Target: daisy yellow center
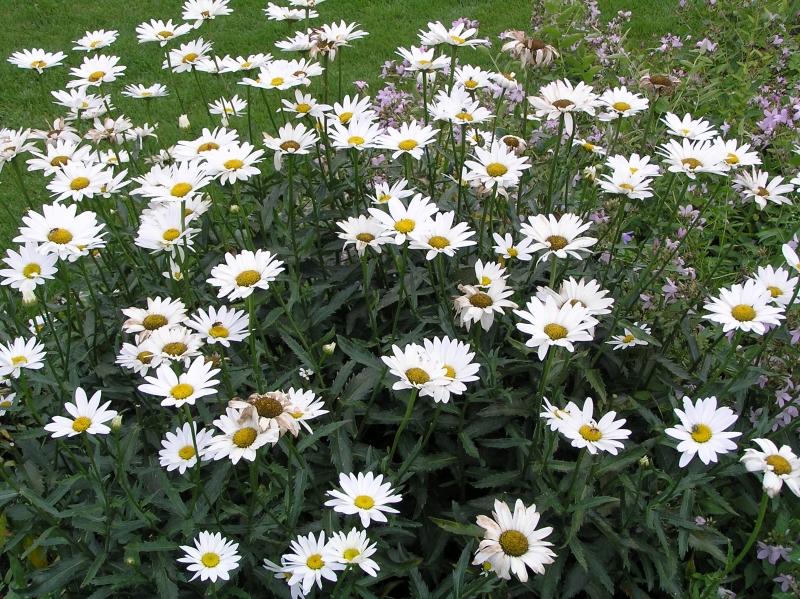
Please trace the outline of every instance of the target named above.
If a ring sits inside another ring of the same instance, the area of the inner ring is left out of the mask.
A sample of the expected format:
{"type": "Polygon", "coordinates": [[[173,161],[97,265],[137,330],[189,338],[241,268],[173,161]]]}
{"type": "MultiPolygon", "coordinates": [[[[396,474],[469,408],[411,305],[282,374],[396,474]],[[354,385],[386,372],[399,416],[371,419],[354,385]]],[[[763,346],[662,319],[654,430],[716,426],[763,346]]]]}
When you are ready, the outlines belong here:
{"type": "Polygon", "coordinates": [[[48,65],[45,61],[41,60],[36,60],[31,63],[31,67],[36,69],[40,69],[44,68],[48,65]]]}
{"type": "Polygon", "coordinates": [[[430,65],[431,63],[431,61],[426,59],[420,59],[417,61],[420,66],[430,65]]]}
{"type": "Polygon", "coordinates": [[[407,140],[400,141],[398,145],[398,149],[405,151],[410,151],[414,149],[418,146],[418,142],[412,139],[405,139],[407,140]]]}
{"type": "Polygon", "coordinates": [[[73,238],[73,236],[70,231],[62,228],[54,228],[49,231],[47,238],[50,241],[57,244],[67,244],[71,242],[73,238]]]}
{"type": "Polygon", "coordinates": [[[137,354],[136,359],[143,364],[150,364],[152,360],[153,353],[148,351],[144,351],[137,354]]]}
{"type": "Polygon", "coordinates": [[[560,250],[568,245],[568,241],[565,237],[558,235],[551,235],[546,238],[546,240],[549,244],[551,249],[556,250],[560,250]]]}
{"type": "Polygon", "coordinates": [[[307,558],[306,564],[309,569],[314,570],[319,570],[324,567],[325,563],[321,555],[319,554],[313,554],[307,558]]]}
{"type": "Polygon", "coordinates": [[[768,197],[770,194],[769,190],[765,188],[761,186],[757,188],[755,192],[757,196],[764,197],[768,197]]]}
{"type": "Polygon", "coordinates": [[[191,184],[185,182],[181,182],[174,185],[173,186],[170,191],[171,195],[175,197],[185,197],[193,189],[191,184]]]}
{"type": "Polygon", "coordinates": [[[464,111],[462,111],[454,115],[458,119],[459,119],[463,121],[473,121],[474,119],[473,115],[471,113],[464,111]]]}
{"type": "Polygon", "coordinates": [[[702,162],[696,158],[691,157],[687,158],[681,159],[681,163],[690,170],[694,170],[702,166],[702,162]]]}
{"type": "Polygon", "coordinates": [[[190,445],[185,445],[187,446],[182,447],[178,452],[179,457],[184,460],[188,460],[192,459],[195,455],[194,447],[190,445]]]}
{"type": "Polygon", "coordinates": [[[163,30],[159,32],[158,31],[157,36],[161,38],[169,38],[173,36],[174,35],[172,31],[163,30]]]}
{"type": "Polygon", "coordinates": [[[213,552],[205,552],[201,557],[201,563],[207,568],[214,568],[218,566],[220,562],[220,557],[217,553],[213,552]]]}
{"type": "Polygon", "coordinates": [[[596,427],[585,424],[579,428],[579,432],[582,437],[586,440],[591,442],[595,442],[599,441],[602,437],[601,431],[596,427]]]}
{"type": "Polygon", "coordinates": [[[197,148],[197,152],[200,153],[217,149],[219,149],[219,144],[212,142],[207,142],[202,144],[197,148]]]}
{"type": "Polygon", "coordinates": [[[172,397],[178,400],[183,400],[191,396],[194,391],[193,386],[186,383],[180,383],[171,389],[170,393],[172,397]]]}
{"type": "Polygon", "coordinates": [[[302,113],[304,114],[309,112],[312,108],[311,104],[305,103],[300,103],[295,106],[297,113],[302,113]]]}
{"type": "Polygon", "coordinates": [[[565,338],[568,334],[568,330],[563,326],[559,324],[555,323],[550,323],[545,325],[543,329],[545,333],[552,340],[557,340],[565,338]]]}
{"type": "Polygon", "coordinates": [[[6,409],[11,407],[12,406],[12,402],[9,400],[5,400],[0,402],[0,408],[6,409]]]}
{"type": "Polygon", "coordinates": [[[375,236],[369,233],[360,233],[356,235],[356,239],[359,241],[363,242],[368,243],[374,240],[375,236]]]}
{"type": "Polygon", "coordinates": [[[482,276],[480,280],[481,285],[487,286],[491,284],[491,279],[487,276],[482,276]]]}
{"type": "Polygon", "coordinates": [[[53,158],[50,162],[50,166],[56,167],[63,166],[69,162],[69,157],[64,155],[60,155],[53,158]]]}
{"type": "Polygon", "coordinates": [[[712,435],[712,431],[710,427],[704,424],[697,424],[692,427],[690,435],[693,440],[698,443],[706,443],[711,439],[712,435]]]}
{"type": "Polygon", "coordinates": [[[628,183],[623,183],[619,185],[620,188],[625,190],[628,191],[632,191],[634,190],[634,186],[632,184],[628,183]]]}
{"type": "Polygon", "coordinates": [[[275,77],[271,79],[270,84],[273,86],[279,86],[283,84],[284,82],[284,78],[280,77],[275,77]]]}
{"type": "Polygon", "coordinates": [[[349,145],[354,145],[356,146],[361,145],[365,143],[365,139],[363,137],[359,136],[352,136],[347,139],[349,145]]]}
{"type": "Polygon", "coordinates": [[[171,356],[179,356],[185,353],[188,349],[187,345],[181,342],[171,342],[164,345],[162,351],[167,354],[171,356]]]}
{"type": "Polygon", "coordinates": [[[148,90],[144,90],[140,92],[140,96],[143,97],[148,97],[152,96],[152,92],[151,92],[148,90]]]}
{"type": "Polygon", "coordinates": [[[495,162],[487,165],[486,170],[487,174],[492,177],[499,177],[504,175],[508,172],[508,168],[504,165],[500,163],[495,162]]]}
{"type": "Polygon", "coordinates": [[[29,263],[23,267],[22,272],[23,276],[30,279],[34,278],[41,274],[41,268],[39,264],[33,263],[29,263]]]}
{"type": "Polygon", "coordinates": [[[340,123],[345,124],[346,124],[351,120],[353,116],[352,112],[348,111],[344,112],[339,115],[339,119],[340,123]]]}
{"type": "Polygon", "coordinates": [[[93,72],[87,77],[88,81],[92,82],[96,82],[100,80],[104,77],[106,73],[103,71],[98,71],[100,70],[93,72]]]}
{"type": "Polygon", "coordinates": [[[413,367],[405,371],[407,379],[413,384],[418,385],[423,385],[430,381],[430,377],[426,371],[421,368],[417,367],[413,367]]]}
{"type": "Polygon", "coordinates": [[[347,561],[351,561],[360,555],[361,552],[355,548],[347,548],[343,553],[343,558],[347,561]]]}
{"type": "Polygon", "coordinates": [[[81,433],[87,430],[92,424],[91,419],[85,416],[80,416],[73,421],[72,425],[72,429],[76,432],[81,433]]]}
{"type": "Polygon", "coordinates": [[[590,151],[594,151],[597,146],[596,145],[589,142],[583,142],[581,145],[585,150],[590,151]]]}
{"type": "Polygon", "coordinates": [[[774,453],[766,458],[766,463],[772,467],[775,474],[780,475],[789,475],[792,471],[792,467],[788,460],[784,457],[774,453]]]}
{"type": "Polygon", "coordinates": [[[284,411],[283,404],[275,398],[267,396],[259,396],[253,403],[259,416],[259,417],[271,419],[280,416],[284,411]]]}
{"type": "Polygon", "coordinates": [[[507,254],[511,257],[517,257],[518,255],[518,249],[514,247],[511,247],[507,249],[507,254]]]}
{"type": "Polygon", "coordinates": [[[770,292],[772,298],[776,298],[781,296],[783,291],[779,288],[775,286],[768,286],[767,288],[770,292]]]}
{"type": "Polygon", "coordinates": [[[444,249],[450,245],[450,241],[446,238],[442,236],[432,236],[428,241],[429,245],[437,249],[444,249]]]}
{"type": "Polygon", "coordinates": [[[227,338],[229,335],[229,329],[224,326],[219,322],[215,322],[209,330],[210,336],[216,338],[227,338]]]}
{"type": "Polygon", "coordinates": [[[255,270],[245,270],[237,275],[235,281],[238,286],[243,287],[250,287],[256,284],[261,280],[261,276],[259,272],[255,270]]]}
{"type": "Polygon", "coordinates": [[[574,102],[568,99],[560,99],[553,102],[553,106],[561,110],[566,109],[574,105],[574,102]]]}
{"type": "Polygon", "coordinates": [[[403,234],[406,234],[414,230],[416,224],[414,220],[406,218],[404,218],[395,222],[394,228],[399,232],[403,234]]]}
{"type": "Polygon", "coordinates": [[[250,68],[252,65],[253,64],[249,61],[246,61],[240,64],[240,66],[241,68],[246,69],[250,68]]]}
{"type": "Polygon", "coordinates": [[[70,183],[70,189],[74,191],[78,191],[86,188],[90,185],[90,181],[88,178],[80,176],[82,177],[77,177],[73,179],[70,183]]]}
{"type": "Polygon", "coordinates": [[[445,365],[444,367],[446,372],[447,373],[445,373],[447,377],[452,379],[456,377],[456,372],[454,368],[450,365],[445,365]]]}
{"type": "Polygon", "coordinates": [[[739,163],[740,161],[739,157],[736,154],[732,153],[728,153],[725,162],[730,165],[735,165],[739,163]]]}
{"type": "Polygon", "coordinates": [[[297,410],[292,412],[291,411],[291,416],[296,419],[299,419],[303,417],[304,414],[305,413],[299,410],[297,410]]]}
{"type": "Polygon", "coordinates": [[[238,170],[244,166],[244,162],[239,159],[231,159],[223,162],[223,167],[229,170],[238,170]]]}
{"type": "Polygon", "coordinates": [[[282,143],[278,146],[283,150],[287,152],[293,152],[300,149],[300,144],[293,140],[288,140],[282,143]]]}
{"type": "Polygon", "coordinates": [[[463,85],[467,88],[470,89],[474,89],[478,86],[478,82],[473,79],[469,78],[471,79],[466,80],[463,85]]]}
{"type": "Polygon", "coordinates": [[[744,304],[740,304],[735,306],[731,308],[731,314],[737,321],[742,322],[746,322],[754,320],[756,316],[756,312],[754,308],[750,305],[744,304]]]}
{"type": "Polygon", "coordinates": [[[514,557],[519,557],[527,553],[529,546],[528,538],[521,532],[514,530],[507,530],[500,534],[498,541],[502,549],[505,554],[514,557]]]}
{"type": "Polygon", "coordinates": [[[686,128],[681,128],[680,131],[684,136],[688,136],[690,133],[691,132],[690,129],[686,128]]]}
{"type": "Polygon", "coordinates": [[[622,342],[628,344],[633,342],[635,338],[632,334],[627,334],[622,338],[622,342]]]}
{"type": "Polygon", "coordinates": [[[487,294],[482,292],[478,292],[469,297],[469,301],[471,305],[480,308],[486,308],[493,305],[493,301],[491,297],[487,294]]]}
{"type": "Polygon", "coordinates": [[[18,366],[27,364],[28,363],[28,359],[24,356],[14,356],[11,361],[14,366],[18,366]]]}
{"type": "Polygon", "coordinates": [[[197,60],[198,56],[199,56],[197,53],[191,52],[183,56],[182,62],[185,64],[192,63],[197,60]]]}
{"type": "Polygon", "coordinates": [[[251,427],[247,427],[238,430],[233,436],[232,441],[237,447],[242,448],[250,447],[255,441],[257,437],[257,430],[251,427]]]}
{"type": "Polygon", "coordinates": [[[454,35],[450,35],[449,38],[454,42],[457,44],[464,44],[466,40],[463,38],[459,36],[454,35]]]}
{"type": "Polygon", "coordinates": [[[631,105],[628,103],[623,101],[619,101],[612,104],[612,108],[619,112],[624,112],[631,109],[631,105]]]}
{"type": "Polygon", "coordinates": [[[357,495],[354,500],[354,505],[360,509],[368,510],[373,508],[375,504],[374,500],[371,496],[363,495],[357,495]]]}
{"type": "Polygon", "coordinates": [[[175,228],[169,228],[163,232],[162,236],[165,241],[173,241],[180,236],[180,231],[175,228]]]}
{"type": "Polygon", "coordinates": [[[155,330],[164,326],[168,324],[168,319],[164,315],[158,314],[150,314],[144,318],[142,322],[142,326],[147,330],[155,330]]]}

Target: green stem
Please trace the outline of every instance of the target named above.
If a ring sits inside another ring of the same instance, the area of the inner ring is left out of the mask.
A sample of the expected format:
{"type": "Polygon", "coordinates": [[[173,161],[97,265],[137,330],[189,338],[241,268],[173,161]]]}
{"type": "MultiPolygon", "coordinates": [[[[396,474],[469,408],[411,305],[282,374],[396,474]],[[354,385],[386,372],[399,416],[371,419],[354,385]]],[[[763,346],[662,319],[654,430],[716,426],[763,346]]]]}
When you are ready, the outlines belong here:
{"type": "Polygon", "coordinates": [[[411,396],[408,401],[406,411],[394,437],[388,457],[387,464],[391,463],[393,459],[401,434],[407,426],[411,416],[418,394],[418,388],[413,388],[411,394],[411,396]]]}

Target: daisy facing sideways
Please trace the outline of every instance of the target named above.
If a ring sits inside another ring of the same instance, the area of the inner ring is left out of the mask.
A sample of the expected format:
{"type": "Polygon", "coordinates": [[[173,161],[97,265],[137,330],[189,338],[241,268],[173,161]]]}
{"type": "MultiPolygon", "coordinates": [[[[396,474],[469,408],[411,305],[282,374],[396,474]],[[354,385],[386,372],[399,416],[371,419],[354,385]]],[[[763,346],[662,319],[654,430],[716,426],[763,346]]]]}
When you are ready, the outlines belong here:
{"type": "Polygon", "coordinates": [[[388,505],[402,501],[401,494],[394,494],[394,490],[389,482],[383,482],[383,474],[375,475],[371,472],[363,473],[356,474],[339,473],[339,482],[342,491],[334,489],[326,493],[333,498],[325,502],[325,506],[333,508],[336,512],[348,515],[358,515],[364,528],[368,527],[372,521],[384,523],[388,522],[385,513],[399,513],[397,509],[388,505]]]}
{"type": "Polygon", "coordinates": [[[733,440],[743,433],[727,431],[737,420],[735,413],[728,407],[717,408],[717,400],[714,396],[698,400],[693,404],[689,396],[683,396],[683,411],[677,408],[674,410],[681,423],[664,431],[667,435],[678,440],[677,451],[681,452],[679,467],[686,467],[696,454],[705,465],[718,462],[717,455],[736,450],[736,444],[733,440]]]}
{"type": "Polygon", "coordinates": [[[110,433],[111,429],[105,423],[111,420],[117,415],[116,411],[107,409],[111,405],[110,401],[100,405],[101,397],[101,391],[96,391],[91,398],[87,400],[86,392],[81,388],[77,387],[74,394],[74,403],[68,401],[64,406],[65,410],[70,414],[71,418],[67,418],[60,416],[54,416],[51,422],[44,427],[54,438],[75,436],[85,432],[92,435],[110,433]]]}
{"type": "Polygon", "coordinates": [[[800,460],[788,445],[784,445],[779,448],[769,439],[757,438],[752,440],[760,447],[761,451],[750,448],[745,449],[745,454],[740,460],[748,471],[755,473],[763,472],[763,488],[770,497],[774,497],[780,493],[784,483],[796,496],[800,497],[800,460]]]}
{"type": "Polygon", "coordinates": [[[476,518],[477,525],[484,529],[484,537],[476,552],[472,565],[484,565],[488,563],[499,578],[510,580],[512,572],[522,583],[528,580],[528,567],[537,574],[544,574],[546,565],[553,563],[556,554],[549,548],[554,545],[544,540],[553,532],[552,527],[537,528],[540,516],[534,503],[526,507],[520,498],[515,501],[513,514],[505,502],[495,499],[492,517],[481,515],[476,518]]]}

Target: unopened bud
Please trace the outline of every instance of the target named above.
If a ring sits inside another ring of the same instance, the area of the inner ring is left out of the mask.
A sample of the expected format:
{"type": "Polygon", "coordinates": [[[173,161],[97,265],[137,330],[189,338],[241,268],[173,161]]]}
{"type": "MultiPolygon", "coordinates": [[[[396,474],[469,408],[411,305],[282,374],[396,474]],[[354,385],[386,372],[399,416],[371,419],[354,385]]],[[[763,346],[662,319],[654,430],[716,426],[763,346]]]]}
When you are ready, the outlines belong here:
{"type": "Polygon", "coordinates": [[[190,126],[190,122],[188,116],[185,114],[181,114],[178,120],[178,124],[179,128],[184,129],[188,129],[190,126]]]}
{"type": "Polygon", "coordinates": [[[230,213],[234,214],[238,214],[240,211],[240,206],[237,204],[230,204],[229,209],[230,213]]]}
{"type": "Polygon", "coordinates": [[[122,427],[122,423],[123,419],[122,415],[118,414],[112,419],[110,427],[112,431],[119,431],[122,427]]]}
{"type": "Polygon", "coordinates": [[[651,460],[650,460],[649,456],[645,455],[638,460],[638,464],[640,468],[645,469],[650,468],[651,464],[651,460]]]}
{"type": "Polygon", "coordinates": [[[331,343],[323,345],[322,348],[324,354],[329,356],[333,354],[334,353],[336,348],[336,344],[335,342],[331,342],[331,343]]]}

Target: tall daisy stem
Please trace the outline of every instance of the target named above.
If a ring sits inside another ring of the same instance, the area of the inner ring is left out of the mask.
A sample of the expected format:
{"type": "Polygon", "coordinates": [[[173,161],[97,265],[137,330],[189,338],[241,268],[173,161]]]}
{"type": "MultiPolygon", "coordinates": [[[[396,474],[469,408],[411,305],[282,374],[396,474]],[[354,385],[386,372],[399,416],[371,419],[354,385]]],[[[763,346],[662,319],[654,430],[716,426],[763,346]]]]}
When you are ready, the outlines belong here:
{"type": "Polygon", "coordinates": [[[255,300],[253,293],[247,299],[249,318],[249,341],[253,373],[256,383],[256,389],[258,393],[263,393],[263,383],[256,343],[256,323],[255,300]]]}
{"type": "Polygon", "coordinates": [[[413,410],[418,394],[418,389],[414,388],[408,401],[404,416],[395,434],[388,457],[387,464],[391,463],[393,459],[400,437],[407,426],[412,414],[413,410]]]}

